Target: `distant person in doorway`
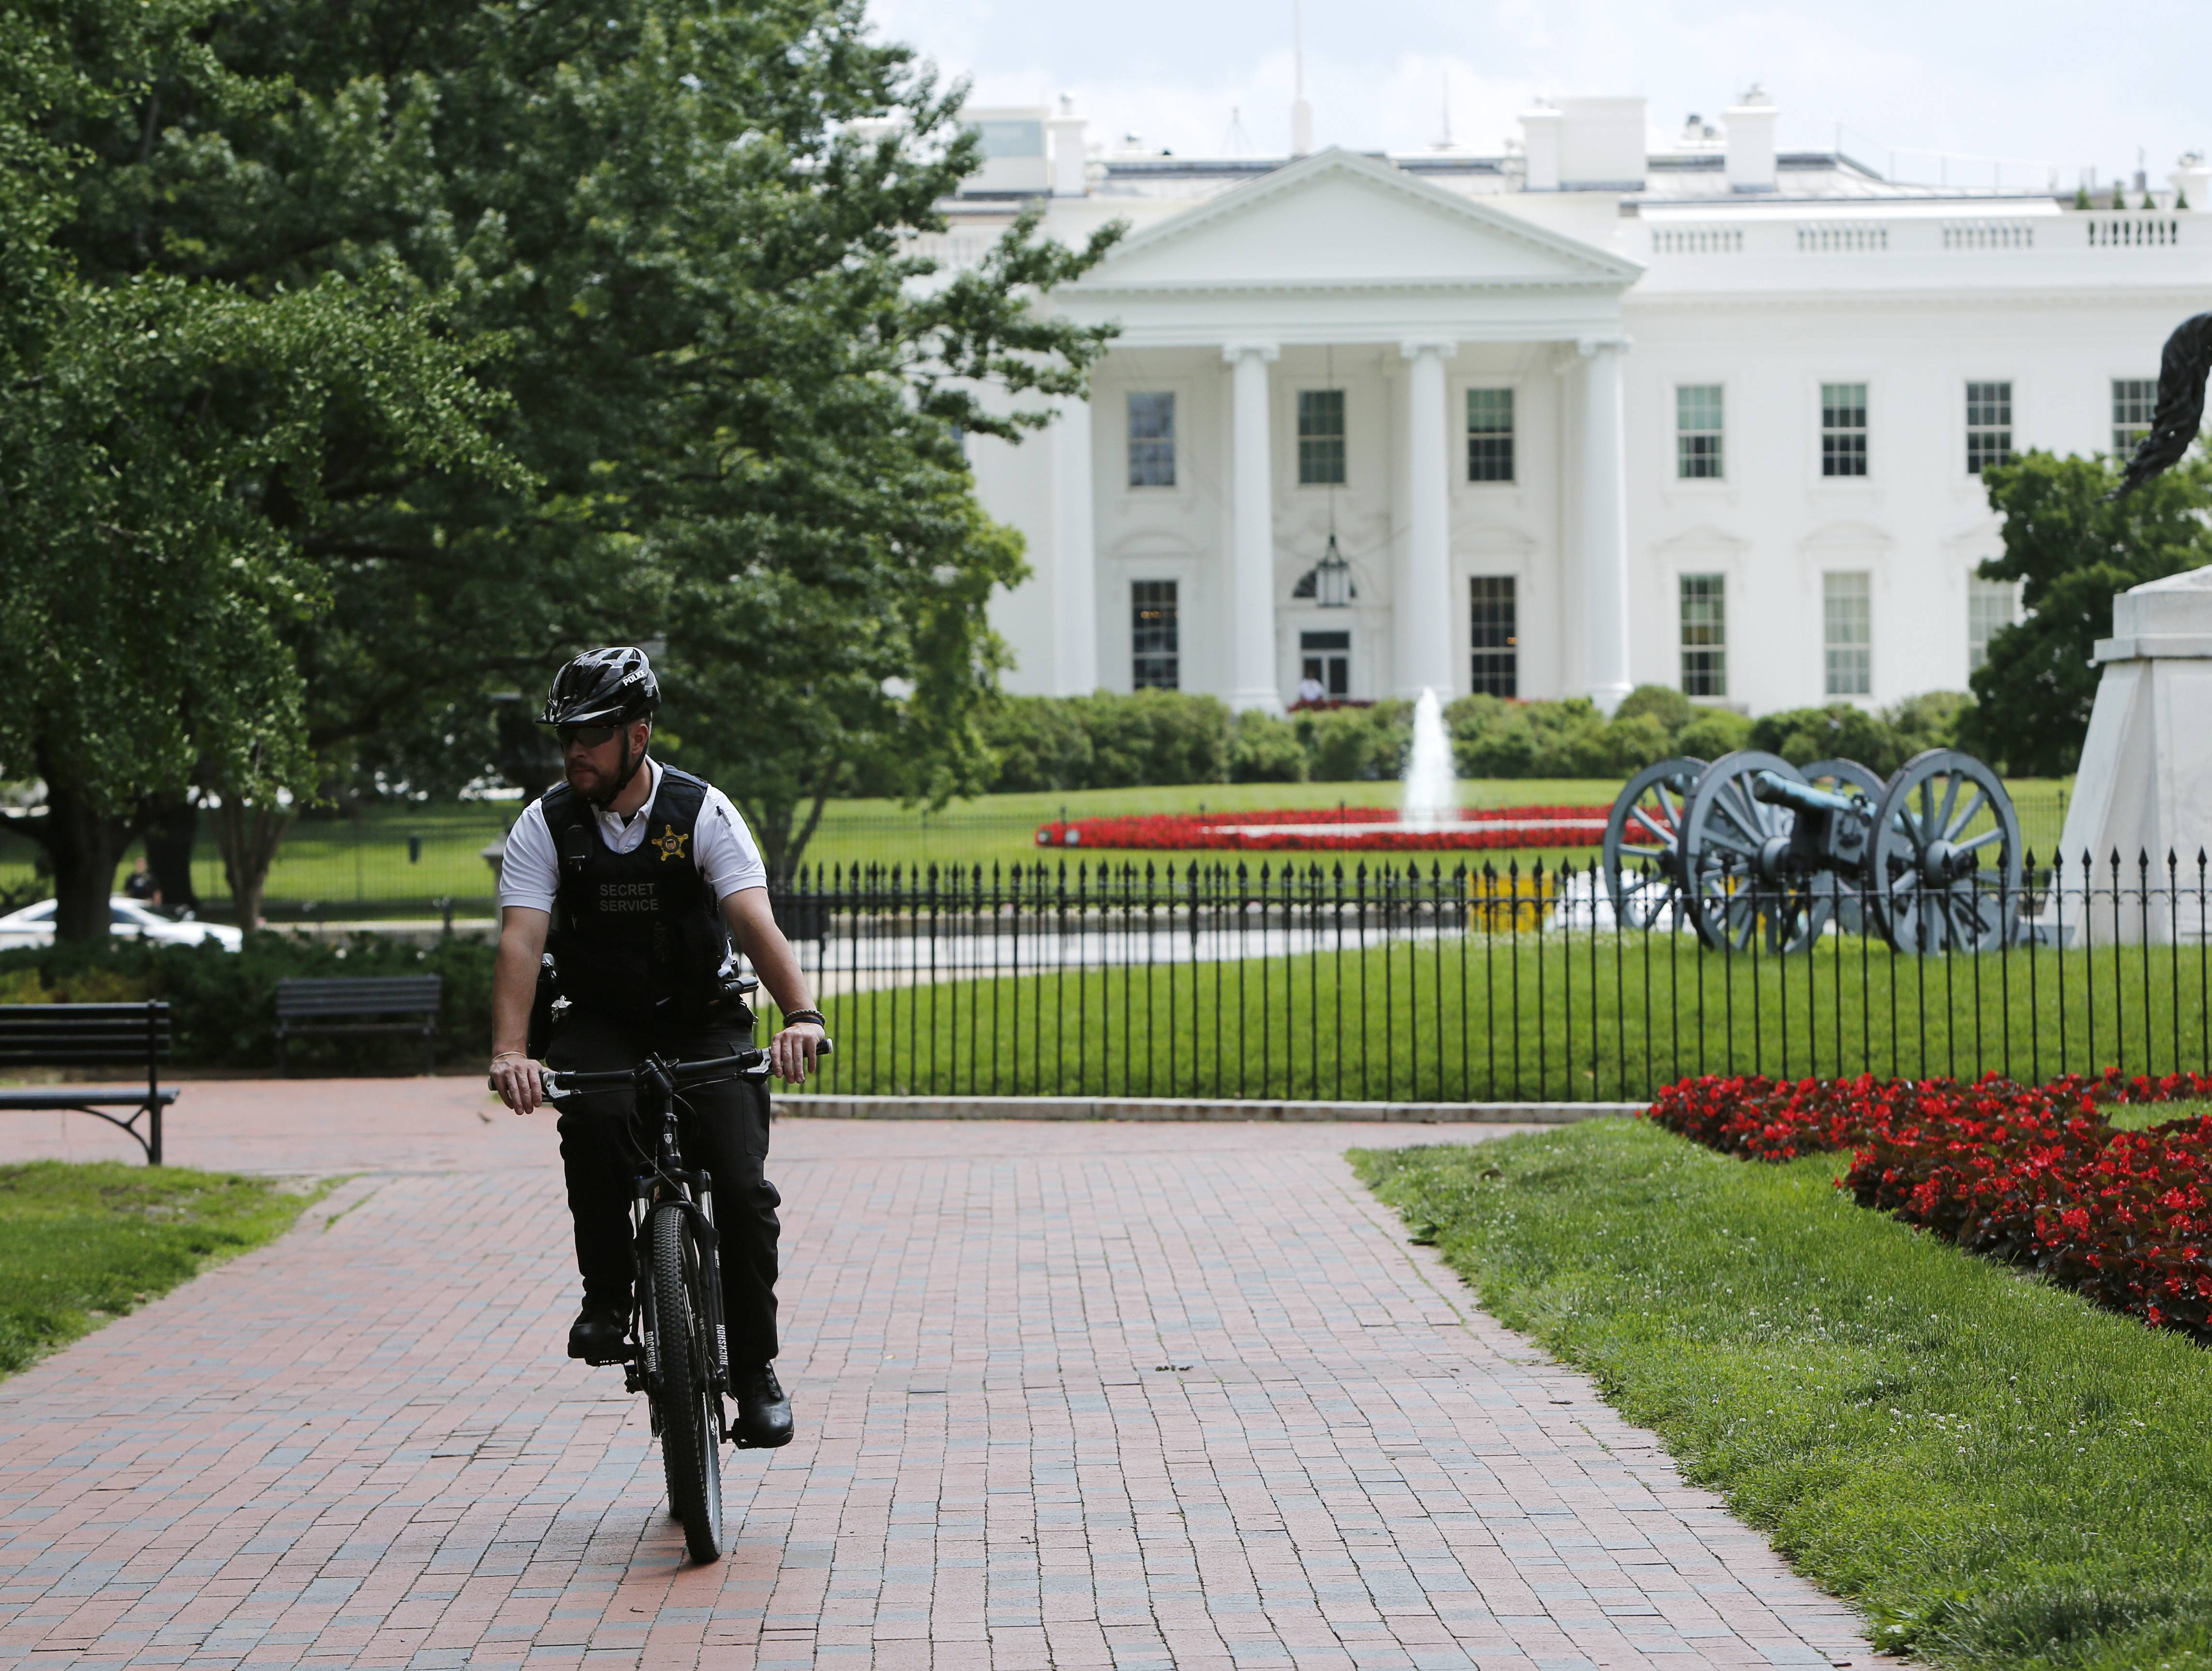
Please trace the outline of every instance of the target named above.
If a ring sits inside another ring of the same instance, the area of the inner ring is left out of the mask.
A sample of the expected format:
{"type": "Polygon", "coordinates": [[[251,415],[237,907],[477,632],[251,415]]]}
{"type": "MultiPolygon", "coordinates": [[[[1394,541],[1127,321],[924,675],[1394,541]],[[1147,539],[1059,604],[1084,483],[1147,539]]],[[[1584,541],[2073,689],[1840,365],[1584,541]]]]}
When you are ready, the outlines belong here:
{"type": "Polygon", "coordinates": [[[1314,704],[1327,701],[1327,692],[1320,679],[1309,672],[1301,679],[1297,690],[1297,702],[1301,704],[1314,704]]]}

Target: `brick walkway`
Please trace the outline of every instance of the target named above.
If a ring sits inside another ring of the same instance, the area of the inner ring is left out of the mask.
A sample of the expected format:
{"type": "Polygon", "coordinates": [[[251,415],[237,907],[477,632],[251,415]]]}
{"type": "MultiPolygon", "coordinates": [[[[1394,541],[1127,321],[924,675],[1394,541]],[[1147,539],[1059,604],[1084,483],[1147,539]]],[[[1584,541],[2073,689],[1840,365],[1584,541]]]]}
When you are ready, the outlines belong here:
{"type": "MultiPolygon", "coordinates": [[[[1344,1146],[1480,1137],[1394,1127],[780,1123],[773,1171],[787,1196],[787,1356],[801,1437],[781,1453],[725,1453],[732,1548],[716,1566],[686,1565],[637,1400],[559,1354],[574,1291],[550,1123],[487,1117],[473,1083],[421,1081],[192,1085],[172,1126],[178,1163],[355,1175],[277,1245],[222,1267],[0,1387],[0,1656],[4,1665],[809,1667],[1629,1666],[1872,1664],[1848,1613],[1819,1595],[1568,1374],[1468,1307],[1462,1288],[1352,1180],[1344,1146]]],[[[9,1117],[0,1155],[115,1149],[91,1121],[9,1117]]]]}

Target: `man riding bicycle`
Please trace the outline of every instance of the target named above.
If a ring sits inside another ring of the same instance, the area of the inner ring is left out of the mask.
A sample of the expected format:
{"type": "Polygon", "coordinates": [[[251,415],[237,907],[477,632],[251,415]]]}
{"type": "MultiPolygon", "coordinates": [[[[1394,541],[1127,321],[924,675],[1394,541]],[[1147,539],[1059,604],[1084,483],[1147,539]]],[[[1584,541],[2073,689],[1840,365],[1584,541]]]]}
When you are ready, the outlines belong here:
{"type": "MultiPolygon", "coordinates": [[[[507,836],[501,877],[501,931],[495,975],[493,1086],[518,1115],[540,1105],[542,1085],[532,1058],[534,1004],[542,1032],[553,989],[541,990],[541,970],[550,949],[558,992],[544,1055],[551,1067],[574,1072],[628,1068],[652,1052],[670,1059],[720,1058],[751,1047],[751,1018],[739,987],[732,940],[777,1003],[785,1024],[769,1048],[772,1070],[795,1084],[812,1067],[825,1028],[802,970],[769,908],[765,866],[743,821],[723,793],[647,755],[660,692],[644,652],[617,646],[586,652],[557,673],[540,720],[558,731],[566,781],[525,811],[507,836]]],[[[764,1177],[770,1118],[766,1087],[732,1078],[684,1092],[684,1151],[703,1163],[713,1185],[738,1438],[752,1446],[781,1446],[792,1438],[791,1406],[774,1372],[779,1193],[764,1177]]],[[[622,1358],[632,1303],[634,1260],[629,1208],[641,1158],[628,1129],[635,1095],[613,1091],[574,1098],[557,1121],[584,1302],[568,1339],[569,1356],[600,1363],[622,1358]]]]}

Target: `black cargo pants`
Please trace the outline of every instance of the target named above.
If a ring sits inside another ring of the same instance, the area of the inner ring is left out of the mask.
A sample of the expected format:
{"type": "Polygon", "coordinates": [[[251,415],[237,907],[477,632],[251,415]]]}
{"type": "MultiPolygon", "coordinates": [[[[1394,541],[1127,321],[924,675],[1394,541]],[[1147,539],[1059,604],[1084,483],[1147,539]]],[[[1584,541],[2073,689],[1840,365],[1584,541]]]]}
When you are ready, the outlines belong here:
{"type": "MultiPolygon", "coordinates": [[[[767,1363],[777,1355],[775,1297],[780,1194],[763,1176],[769,1133],[769,1095],[764,1084],[732,1079],[679,1092],[679,1135],[687,1163],[704,1169],[711,1178],[731,1362],[733,1370],[767,1363]]],[[[635,1094],[626,1089],[576,1098],[562,1111],[557,1124],[586,1304],[629,1310],[635,1265],[630,1208],[642,1159],[635,1142],[657,1143],[658,1127],[631,1135],[635,1094]]],[[[750,1046],[749,1035],[728,1025],[681,1029],[629,1024],[572,1007],[554,1032],[546,1058],[558,1070],[594,1072],[630,1067],[654,1051],[672,1061],[724,1056],[750,1046]]]]}

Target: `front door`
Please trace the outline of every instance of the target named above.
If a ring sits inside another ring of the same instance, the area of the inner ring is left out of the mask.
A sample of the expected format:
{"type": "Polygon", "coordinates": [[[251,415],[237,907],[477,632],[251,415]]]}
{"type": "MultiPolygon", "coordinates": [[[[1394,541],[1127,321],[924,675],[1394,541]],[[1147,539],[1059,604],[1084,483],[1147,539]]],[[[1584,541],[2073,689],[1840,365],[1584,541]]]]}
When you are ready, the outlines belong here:
{"type": "Polygon", "coordinates": [[[1319,684],[1326,700],[1340,701],[1348,698],[1351,636],[1349,630],[1307,631],[1301,633],[1301,695],[1310,695],[1308,681],[1319,684]]]}

